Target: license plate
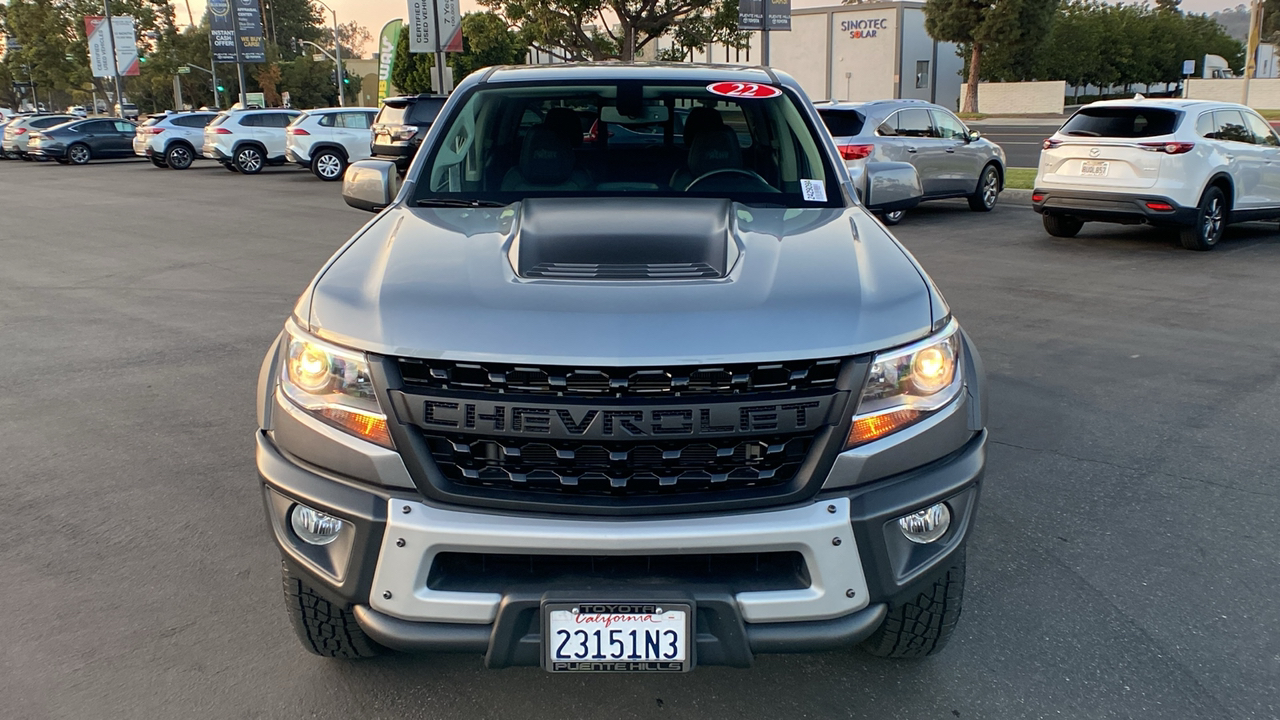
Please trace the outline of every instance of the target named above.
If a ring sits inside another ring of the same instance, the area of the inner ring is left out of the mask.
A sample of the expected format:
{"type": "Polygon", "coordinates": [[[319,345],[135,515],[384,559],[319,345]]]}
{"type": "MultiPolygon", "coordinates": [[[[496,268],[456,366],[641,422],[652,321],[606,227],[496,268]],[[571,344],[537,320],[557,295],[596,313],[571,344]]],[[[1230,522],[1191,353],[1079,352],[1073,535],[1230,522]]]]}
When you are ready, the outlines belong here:
{"type": "Polygon", "coordinates": [[[1109,162],[1105,161],[1082,161],[1081,172],[1081,176],[1095,176],[1104,177],[1108,175],[1109,162]]]}
{"type": "Polygon", "coordinates": [[[692,611],[688,604],[656,603],[610,603],[560,603],[544,605],[544,653],[546,670],[553,672],[683,672],[691,669],[690,646],[692,611]]]}

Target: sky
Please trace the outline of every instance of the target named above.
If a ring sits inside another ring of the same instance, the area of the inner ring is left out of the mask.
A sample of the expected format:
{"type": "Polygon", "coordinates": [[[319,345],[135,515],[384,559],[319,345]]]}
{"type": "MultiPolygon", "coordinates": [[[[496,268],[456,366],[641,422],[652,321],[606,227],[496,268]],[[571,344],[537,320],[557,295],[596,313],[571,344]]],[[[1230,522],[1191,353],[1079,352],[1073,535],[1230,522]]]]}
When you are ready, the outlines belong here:
{"type": "MultiPolygon", "coordinates": [[[[408,0],[324,0],[337,13],[339,22],[347,22],[353,19],[368,28],[376,41],[376,36],[384,23],[393,18],[406,17],[408,0]]],[[[1206,13],[1236,6],[1241,0],[1183,0],[1180,7],[1187,12],[1206,13]]],[[[187,22],[185,3],[189,3],[192,13],[198,18],[204,11],[205,0],[173,0],[179,23],[187,22]]],[[[839,4],[838,0],[793,0],[793,7],[801,8],[827,6],[839,4]]],[[[481,9],[475,0],[461,0],[461,8],[464,13],[481,9]]],[[[373,42],[366,49],[366,55],[373,51],[373,42]]]]}

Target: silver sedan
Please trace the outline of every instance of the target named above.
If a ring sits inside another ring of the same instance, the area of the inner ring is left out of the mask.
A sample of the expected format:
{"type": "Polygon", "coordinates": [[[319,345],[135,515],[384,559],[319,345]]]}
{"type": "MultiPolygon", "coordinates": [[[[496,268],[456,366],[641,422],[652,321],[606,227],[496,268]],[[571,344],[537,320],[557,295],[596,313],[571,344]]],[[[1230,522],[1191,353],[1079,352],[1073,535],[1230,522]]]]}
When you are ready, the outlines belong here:
{"type": "MultiPolygon", "coordinates": [[[[1005,155],[1003,149],[965,126],[963,122],[947,109],[925,101],[901,99],[856,103],[823,102],[815,104],[834,140],[856,186],[863,190],[865,169],[868,162],[888,161],[905,162],[915,167],[926,200],[966,197],[972,210],[985,212],[993,208],[1004,185],[1005,155]]],[[[889,226],[900,222],[905,211],[884,213],[882,218],[889,226]]]]}

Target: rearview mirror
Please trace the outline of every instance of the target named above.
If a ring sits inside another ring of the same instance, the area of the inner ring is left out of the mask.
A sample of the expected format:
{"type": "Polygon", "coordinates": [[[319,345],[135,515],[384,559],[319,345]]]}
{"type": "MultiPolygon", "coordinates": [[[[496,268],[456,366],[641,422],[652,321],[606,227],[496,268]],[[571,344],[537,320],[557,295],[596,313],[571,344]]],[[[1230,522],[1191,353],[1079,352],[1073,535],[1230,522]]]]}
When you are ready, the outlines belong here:
{"type": "Polygon", "coordinates": [[[395,163],[389,161],[368,159],[352,163],[347,169],[343,179],[342,194],[345,202],[351,207],[372,212],[378,212],[391,204],[399,190],[398,172],[395,163]]]}
{"type": "Polygon", "coordinates": [[[646,124],[665,123],[669,118],[669,109],[664,106],[650,105],[652,106],[644,106],[641,116],[634,117],[623,115],[616,106],[605,106],[600,108],[600,120],[605,123],[618,124],[646,124]]]}
{"type": "Polygon", "coordinates": [[[866,190],[862,200],[867,209],[880,212],[891,212],[913,208],[920,203],[923,193],[918,173],[912,164],[899,162],[871,162],[865,166],[865,182],[866,190]]]}
{"type": "Polygon", "coordinates": [[[970,130],[968,134],[967,141],[971,143],[980,140],[982,136],[980,131],[974,130],[970,130]]]}

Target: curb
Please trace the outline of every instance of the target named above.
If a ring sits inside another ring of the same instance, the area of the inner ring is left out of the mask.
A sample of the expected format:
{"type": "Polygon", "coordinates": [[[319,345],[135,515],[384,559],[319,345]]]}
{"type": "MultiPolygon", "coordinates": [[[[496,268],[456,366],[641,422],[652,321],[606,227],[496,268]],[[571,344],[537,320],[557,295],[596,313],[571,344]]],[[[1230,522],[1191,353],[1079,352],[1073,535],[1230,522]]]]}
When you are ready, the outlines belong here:
{"type": "Polygon", "coordinates": [[[1031,198],[1032,194],[1031,190],[1005,188],[1001,193],[999,197],[1003,200],[1009,201],[1017,204],[1030,206],[1032,202],[1031,198]]]}

